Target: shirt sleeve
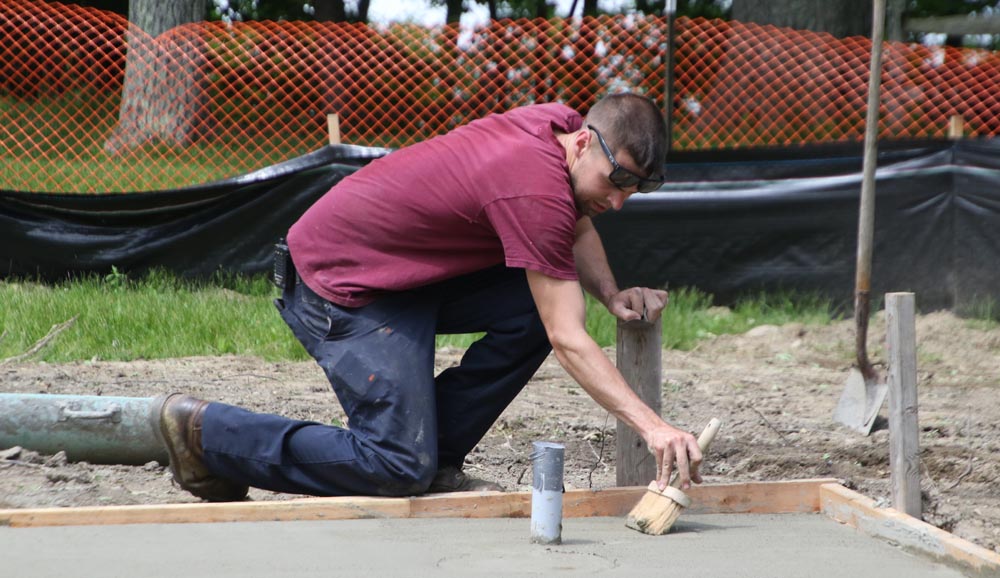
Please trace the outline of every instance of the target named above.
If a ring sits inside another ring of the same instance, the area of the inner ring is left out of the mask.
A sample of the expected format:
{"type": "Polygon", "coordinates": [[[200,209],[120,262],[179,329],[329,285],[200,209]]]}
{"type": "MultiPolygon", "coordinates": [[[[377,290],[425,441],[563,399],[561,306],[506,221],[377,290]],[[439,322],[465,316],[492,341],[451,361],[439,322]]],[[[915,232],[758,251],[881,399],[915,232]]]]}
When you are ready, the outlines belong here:
{"type": "Polygon", "coordinates": [[[570,204],[553,197],[541,196],[520,196],[498,199],[486,205],[484,211],[489,222],[499,237],[504,250],[505,262],[508,267],[529,269],[560,279],[574,280],[578,279],[573,253],[575,238],[576,211],[570,204]]]}

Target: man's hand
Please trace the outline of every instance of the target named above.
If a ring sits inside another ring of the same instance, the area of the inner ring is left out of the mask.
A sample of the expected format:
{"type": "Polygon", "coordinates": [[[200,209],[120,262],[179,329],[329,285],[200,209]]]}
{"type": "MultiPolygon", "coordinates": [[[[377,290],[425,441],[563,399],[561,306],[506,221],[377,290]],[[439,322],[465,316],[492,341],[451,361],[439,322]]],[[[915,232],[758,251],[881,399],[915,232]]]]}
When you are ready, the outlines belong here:
{"type": "MultiPolygon", "coordinates": [[[[637,396],[601,349],[585,331],[585,302],[578,282],[550,277],[542,273],[527,269],[526,276],[530,289],[554,352],[560,363],[595,401],[641,435],[656,459],[658,480],[664,489],[676,462],[682,486],[688,488],[692,480],[700,484],[701,478],[698,472],[702,457],[695,437],[668,424],[637,396]]],[[[641,310],[645,303],[648,319],[651,312],[657,317],[667,301],[667,292],[647,289],[633,289],[616,293],[607,303],[616,302],[619,309],[630,312],[632,320],[640,316],[631,306],[641,310]],[[630,290],[638,300],[634,303],[630,300],[630,290]]]]}
{"type": "Polygon", "coordinates": [[[607,310],[618,318],[627,321],[642,319],[653,321],[659,318],[662,311],[669,301],[668,291],[637,287],[621,290],[608,301],[607,310]]]}
{"type": "Polygon", "coordinates": [[[688,489],[692,481],[700,484],[702,480],[699,471],[702,460],[702,455],[695,437],[665,423],[661,426],[650,432],[646,440],[648,449],[655,456],[657,465],[657,482],[661,492],[668,485],[675,461],[677,467],[681,489],[688,489]]]}

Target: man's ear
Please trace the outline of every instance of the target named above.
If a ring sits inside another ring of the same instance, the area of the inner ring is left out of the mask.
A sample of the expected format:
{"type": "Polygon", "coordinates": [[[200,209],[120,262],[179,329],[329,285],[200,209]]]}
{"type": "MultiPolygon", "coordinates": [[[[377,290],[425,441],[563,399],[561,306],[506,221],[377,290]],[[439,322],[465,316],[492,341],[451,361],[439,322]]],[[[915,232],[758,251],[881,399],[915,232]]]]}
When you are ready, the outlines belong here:
{"type": "Polygon", "coordinates": [[[573,139],[573,151],[576,158],[582,158],[584,154],[588,151],[592,141],[590,129],[582,128],[575,133],[573,139]]]}

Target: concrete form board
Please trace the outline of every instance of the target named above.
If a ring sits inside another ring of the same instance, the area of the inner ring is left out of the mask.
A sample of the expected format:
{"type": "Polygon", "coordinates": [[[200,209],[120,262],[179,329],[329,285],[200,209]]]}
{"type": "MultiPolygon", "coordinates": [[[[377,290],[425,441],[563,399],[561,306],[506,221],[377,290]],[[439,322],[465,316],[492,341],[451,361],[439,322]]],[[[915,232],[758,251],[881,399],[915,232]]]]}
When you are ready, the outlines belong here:
{"type": "Polygon", "coordinates": [[[682,516],[669,535],[649,536],[626,529],[619,516],[564,519],[563,545],[542,546],[529,543],[529,519],[402,519],[206,524],[162,524],[25,528],[0,527],[0,575],[22,578],[85,576],[151,578],[183,576],[230,577],[432,576],[445,578],[484,575],[509,577],[566,575],[637,576],[648,575],[800,578],[905,576],[909,578],[958,578],[960,571],[906,552],[819,514],[714,514],[682,516]]]}

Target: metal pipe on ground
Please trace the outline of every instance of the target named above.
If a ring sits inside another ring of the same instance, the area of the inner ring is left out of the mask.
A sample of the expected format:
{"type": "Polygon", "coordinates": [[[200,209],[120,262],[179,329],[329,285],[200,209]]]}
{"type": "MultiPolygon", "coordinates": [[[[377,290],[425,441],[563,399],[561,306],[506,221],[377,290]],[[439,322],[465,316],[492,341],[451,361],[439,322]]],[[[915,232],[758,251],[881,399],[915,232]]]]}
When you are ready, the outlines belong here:
{"type": "Polygon", "coordinates": [[[54,454],[64,450],[69,460],[103,464],[143,465],[154,460],[166,465],[169,459],[154,427],[151,410],[154,398],[144,398],[35,394],[0,394],[0,448],[20,447],[46,454],[54,454]]]}
{"type": "Polygon", "coordinates": [[[531,507],[531,542],[541,544],[561,544],[561,539],[563,504],[563,495],[564,445],[548,442],[533,442],[533,451],[530,457],[532,461],[533,475],[531,507]]]}

